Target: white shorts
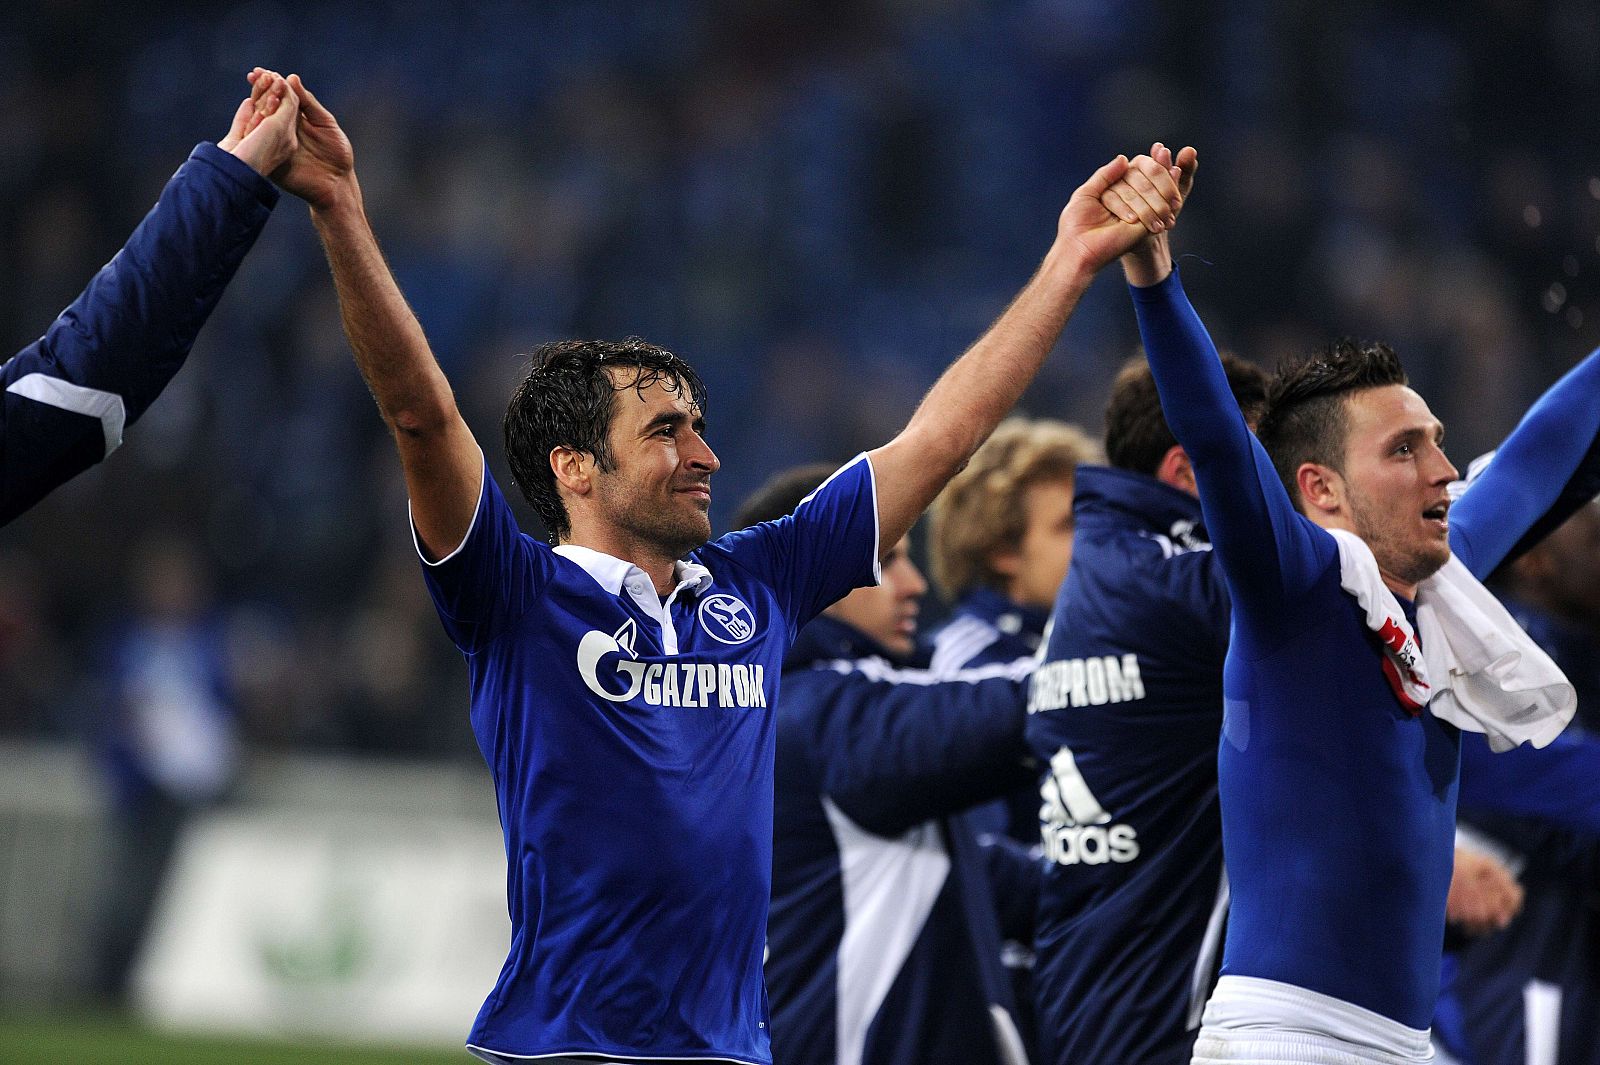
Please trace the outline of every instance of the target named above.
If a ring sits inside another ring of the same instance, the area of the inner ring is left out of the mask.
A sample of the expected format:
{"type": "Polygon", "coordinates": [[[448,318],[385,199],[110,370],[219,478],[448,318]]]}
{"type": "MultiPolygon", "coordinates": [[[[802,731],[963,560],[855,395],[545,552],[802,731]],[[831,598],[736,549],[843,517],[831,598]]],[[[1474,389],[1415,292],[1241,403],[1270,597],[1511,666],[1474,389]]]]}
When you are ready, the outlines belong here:
{"type": "Polygon", "coordinates": [[[1425,1065],[1434,1061],[1428,1029],[1417,1030],[1349,1002],[1282,982],[1227,974],[1221,977],[1205,1009],[1191,1065],[1425,1065]]]}

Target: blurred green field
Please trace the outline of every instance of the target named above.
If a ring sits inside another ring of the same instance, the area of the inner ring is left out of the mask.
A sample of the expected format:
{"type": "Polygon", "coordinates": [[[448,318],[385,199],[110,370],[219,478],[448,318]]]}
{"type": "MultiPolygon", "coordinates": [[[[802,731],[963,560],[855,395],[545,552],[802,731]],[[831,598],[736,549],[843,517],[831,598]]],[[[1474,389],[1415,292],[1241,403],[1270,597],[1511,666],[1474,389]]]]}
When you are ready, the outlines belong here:
{"type": "Polygon", "coordinates": [[[258,1041],[216,1036],[179,1036],[142,1029],[122,1019],[74,1016],[43,1017],[0,1017],[0,1065],[185,1065],[471,1065],[475,1060],[464,1049],[448,1050],[361,1046],[329,1043],[258,1041]]]}

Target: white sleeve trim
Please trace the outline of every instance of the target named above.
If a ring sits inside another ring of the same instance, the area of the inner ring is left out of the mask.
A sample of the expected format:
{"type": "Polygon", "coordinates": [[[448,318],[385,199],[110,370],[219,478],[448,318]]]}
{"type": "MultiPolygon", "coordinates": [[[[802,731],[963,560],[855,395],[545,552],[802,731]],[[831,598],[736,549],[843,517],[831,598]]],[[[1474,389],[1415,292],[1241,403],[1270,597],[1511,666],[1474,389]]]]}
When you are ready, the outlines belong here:
{"type": "Polygon", "coordinates": [[[859,462],[866,463],[873,511],[873,543],[871,551],[873,586],[881,585],[882,580],[881,565],[881,532],[876,485],[876,476],[868,453],[862,452],[841,466],[810,493],[804,497],[796,507],[796,511],[810,501],[835,479],[859,462]]]}
{"type": "Polygon", "coordinates": [[[871,556],[874,587],[882,584],[881,560],[881,530],[876,483],[876,474],[871,462],[870,455],[864,452],[858,458],[866,463],[868,469],[873,511],[873,544],[871,556]]]}
{"type": "Polygon", "coordinates": [[[1028,679],[1036,670],[1038,664],[1034,656],[1028,655],[1005,662],[1001,662],[940,672],[929,669],[896,666],[877,656],[854,659],[840,659],[817,663],[813,668],[830,670],[842,674],[858,673],[872,681],[899,685],[928,686],[959,683],[974,684],[993,679],[1005,679],[1019,682],[1028,679]]]}
{"type": "Polygon", "coordinates": [[[42,373],[32,373],[19,378],[6,390],[27,398],[74,413],[98,419],[101,423],[105,446],[103,457],[108,456],[122,443],[126,417],[125,405],[121,396],[114,393],[79,385],[42,373]]]}
{"type": "Polygon", "coordinates": [[[480,448],[480,488],[472,519],[468,528],[455,548],[435,561],[429,559],[418,537],[414,521],[412,517],[411,502],[409,498],[407,502],[408,518],[413,544],[418,556],[425,565],[432,567],[443,565],[460,553],[471,537],[482,509],[488,478],[486,460],[480,448]]]}

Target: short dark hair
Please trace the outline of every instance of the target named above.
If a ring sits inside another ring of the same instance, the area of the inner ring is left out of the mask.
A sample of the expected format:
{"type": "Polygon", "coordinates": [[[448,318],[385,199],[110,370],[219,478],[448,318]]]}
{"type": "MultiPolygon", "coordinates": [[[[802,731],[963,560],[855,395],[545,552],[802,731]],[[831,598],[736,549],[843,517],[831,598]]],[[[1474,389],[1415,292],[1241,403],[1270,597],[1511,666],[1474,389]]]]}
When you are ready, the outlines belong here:
{"type": "Polygon", "coordinates": [[[691,366],[669,351],[634,336],[621,341],[569,340],[546,343],[530,353],[530,369],[511,397],[503,424],[505,449],[514,480],[547,529],[552,545],[570,533],[570,518],[561,499],[548,456],[556,446],[591,454],[600,470],[614,470],[614,458],[609,449],[609,431],[616,407],[616,393],[658,385],[671,392],[686,390],[696,415],[704,415],[707,399],[705,385],[691,366]]]}
{"type": "Polygon", "coordinates": [[[1341,338],[1315,354],[1280,365],[1268,387],[1266,408],[1257,433],[1291,499],[1298,506],[1301,501],[1297,481],[1297,470],[1308,461],[1343,472],[1347,429],[1346,399],[1351,393],[1377,387],[1409,384],[1398,356],[1388,345],[1341,338]]]}
{"type": "MultiPolygon", "coordinates": [[[[1153,377],[1143,357],[1136,357],[1124,364],[1114,380],[1105,415],[1106,429],[1105,448],[1109,465],[1154,477],[1167,453],[1178,443],[1164,416],[1153,377]]],[[[1234,397],[1247,421],[1253,422],[1261,416],[1266,404],[1267,375],[1256,365],[1231,354],[1222,354],[1221,361],[1234,397]]]]}
{"type": "Polygon", "coordinates": [[[764,484],[741,503],[735,514],[735,527],[741,529],[763,522],[776,520],[793,512],[803,500],[824,483],[840,467],[830,463],[813,463],[783,470],[770,477],[764,484]]]}

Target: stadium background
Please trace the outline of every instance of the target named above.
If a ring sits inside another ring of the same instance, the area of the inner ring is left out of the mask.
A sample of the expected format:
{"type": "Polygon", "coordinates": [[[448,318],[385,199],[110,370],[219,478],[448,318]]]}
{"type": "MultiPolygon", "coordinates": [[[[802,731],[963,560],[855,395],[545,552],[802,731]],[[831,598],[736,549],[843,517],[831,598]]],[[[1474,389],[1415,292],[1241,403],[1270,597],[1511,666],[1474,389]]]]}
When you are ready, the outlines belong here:
{"type": "MultiPolygon", "coordinates": [[[[1600,340],[1600,167],[1593,124],[1600,102],[1600,12],[1585,2],[1370,3],[980,0],[326,4],[125,5],[49,0],[0,13],[0,350],[27,344],[119,245],[193,142],[221,135],[254,63],[301,73],[351,132],[374,226],[503,484],[498,421],[523,351],[553,337],[643,335],[691,359],[711,385],[710,438],[723,459],[713,516],[720,531],[741,496],[788,463],[845,458],[892,435],[941,368],[984,328],[1045,252],[1064,198],[1100,161],[1160,139],[1201,148],[1200,183],[1179,235],[1187,285],[1222,344],[1265,364],[1339,333],[1390,340],[1446,424],[1457,463],[1494,444],[1536,392],[1600,340]]],[[[434,621],[409,548],[397,462],[344,345],[328,275],[302,206],[286,197],[176,381],[115,455],[0,534],[0,797],[0,978],[0,1060],[40,1060],[11,1019],[71,1008],[92,922],[75,910],[50,945],[17,900],[33,893],[84,895],[98,868],[92,824],[107,795],[94,755],[112,697],[116,634],[149,606],[147,584],[187,572],[220,641],[251,767],[221,814],[295,808],[318,820],[304,781],[329,782],[328,807],[362,806],[341,788],[366,780],[386,802],[492,821],[491,797],[466,723],[464,670],[434,621]],[[74,810],[76,851],[40,833],[37,806],[74,810]]],[[[1114,276],[1092,289],[1023,407],[1097,428],[1106,384],[1136,342],[1126,297],[1114,276]]],[[[25,1031],[82,1029],[71,1013],[25,1031]]]]}

